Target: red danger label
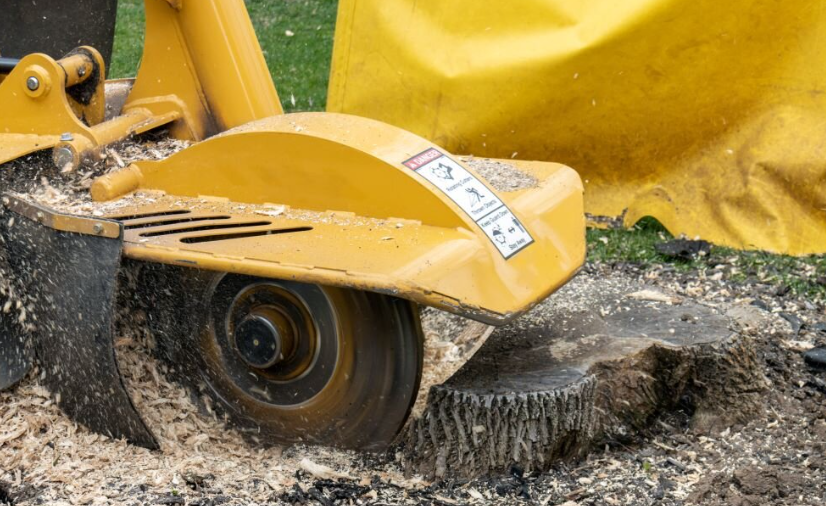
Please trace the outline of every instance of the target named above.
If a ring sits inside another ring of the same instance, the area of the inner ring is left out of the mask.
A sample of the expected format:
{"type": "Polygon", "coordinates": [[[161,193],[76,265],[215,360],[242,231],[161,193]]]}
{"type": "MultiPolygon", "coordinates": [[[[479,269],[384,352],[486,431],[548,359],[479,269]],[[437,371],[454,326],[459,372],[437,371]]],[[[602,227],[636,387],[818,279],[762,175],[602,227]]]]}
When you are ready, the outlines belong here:
{"type": "Polygon", "coordinates": [[[412,170],[417,170],[428,163],[444,155],[435,148],[432,148],[402,163],[412,170]]]}

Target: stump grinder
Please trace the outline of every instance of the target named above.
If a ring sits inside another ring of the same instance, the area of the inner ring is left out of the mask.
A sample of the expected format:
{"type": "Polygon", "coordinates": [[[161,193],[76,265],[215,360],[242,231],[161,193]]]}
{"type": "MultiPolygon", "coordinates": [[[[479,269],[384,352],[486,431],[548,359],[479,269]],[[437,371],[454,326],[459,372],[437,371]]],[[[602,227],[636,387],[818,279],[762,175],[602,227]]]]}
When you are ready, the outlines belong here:
{"type": "Polygon", "coordinates": [[[193,145],[163,160],[138,162],[96,178],[90,190],[93,201],[125,200],[116,215],[75,215],[57,211],[3,188],[0,254],[29,303],[27,324],[21,325],[8,310],[0,315],[0,389],[12,388],[37,362],[42,380],[65,413],[93,431],[150,448],[158,444],[133,405],[120,377],[113,343],[115,298],[122,259],[151,265],[146,283],[159,283],[147,319],[161,351],[239,427],[272,442],[304,442],[373,450],[386,447],[403,425],[415,399],[421,378],[423,341],[417,308],[422,304],[498,326],[510,322],[572,278],[585,258],[582,185],[574,170],[552,163],[507,161],[540,181],[532,188],[500,193],[457,157],[421,137],[375,120],[332,113],[284,114],[243,0],[145,0],[145,48],[136,79],[106,81],[106,56],[111,52],[113,28],[115,0],[10,2],[20,13],[0,22],[0,55],[0,171],[16,170],[13,161],[38,153],[64,172],[94,159],[106,146],[160,127],[193,145]]]}

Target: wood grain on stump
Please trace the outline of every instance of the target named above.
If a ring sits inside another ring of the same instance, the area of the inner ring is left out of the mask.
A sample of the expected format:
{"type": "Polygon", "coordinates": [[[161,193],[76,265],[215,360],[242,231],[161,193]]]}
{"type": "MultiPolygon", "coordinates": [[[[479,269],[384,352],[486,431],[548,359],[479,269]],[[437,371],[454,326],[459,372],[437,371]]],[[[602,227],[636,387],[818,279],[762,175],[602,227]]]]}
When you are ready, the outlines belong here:
{"type": "Polygon", "coordinates": [[[431,387],[424,412],[409,425],[403,442],[406,470],[430,477],[473,477],[504,472],[517,463],[527,471],[546,468],[557,459],[580,456],[603,441],[634,437],[667,410],[683,409],[693,413],[691,424],[698,432],[719,429],[752,416],[761,409],[760,396],[768,384],[757,366],[749,338],[734,318],[722,310],[671,296],[660,291],[620,280],[595,280],[580,277],[515,323],[495,330],[476,355],[445,383],[431,387]]]}

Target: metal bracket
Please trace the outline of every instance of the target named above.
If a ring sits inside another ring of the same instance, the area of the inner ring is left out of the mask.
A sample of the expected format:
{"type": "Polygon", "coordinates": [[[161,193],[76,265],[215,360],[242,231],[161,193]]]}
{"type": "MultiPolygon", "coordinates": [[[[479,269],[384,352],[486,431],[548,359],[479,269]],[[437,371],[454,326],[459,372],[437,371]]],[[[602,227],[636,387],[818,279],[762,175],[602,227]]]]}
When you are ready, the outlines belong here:
{"type": "Polygon", "coordinates": [[[4,193],[2,199],[3,206],[16,213],[53,230],[114,239],[120,239],[122,235],[122,226],[116,221],[84,217],[60,213],[41,205],[26,201],[11,193],[4,193]]]}

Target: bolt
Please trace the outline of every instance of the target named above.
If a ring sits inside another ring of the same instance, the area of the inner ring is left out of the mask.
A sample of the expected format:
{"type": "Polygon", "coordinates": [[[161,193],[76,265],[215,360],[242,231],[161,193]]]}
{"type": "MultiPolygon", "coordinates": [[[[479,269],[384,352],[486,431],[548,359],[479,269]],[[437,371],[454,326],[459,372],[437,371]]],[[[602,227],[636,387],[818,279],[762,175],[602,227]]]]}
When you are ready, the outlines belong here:
{"type": "Polygon", "coordinates": [[[35,91],[39,88],[40,84],[40,82],[38,78],[34,76],[31,76],[27,78],[26,82],[27,88],[31,91],[35,91]]]}
{"type": "Polygon", "coordinates": [[[73,136],[71,133],[67,132],[62,134],[61,133],[60,141],[63,142],[69,142],[73,140],[73,136]]]}
{"type": "Polygon", "coordinates": [[[100,235],[104,232],[104,228],[102,224],[98,223],[96,223],[93,228],[93,232],[94,230],[95,234],[100,235]]]}
{"type": "Polygon", "coordinates": [[[54,154],[54,158],[55,164],[58,168],[62,170],[68,166],[74,164],[74,155],[73,150],[67,146],[63,146],[56,149],[54,154]]]}
{"type": "Polygon", "coordinates": [[[83,77],[86,73],[86,68],[84,67],[79,67],[77,71],[77,73],[79,77],[83,77]]]}
{"type": "Polygon", "coordinates": [[[37,221],[42,221],[45,217],[43,213],[44,212],[37,212],[36,217],[37,221]]]}

